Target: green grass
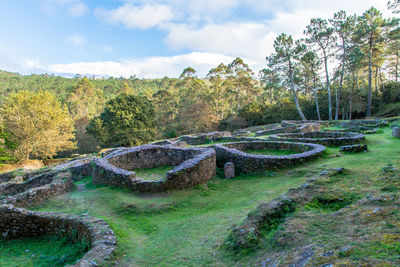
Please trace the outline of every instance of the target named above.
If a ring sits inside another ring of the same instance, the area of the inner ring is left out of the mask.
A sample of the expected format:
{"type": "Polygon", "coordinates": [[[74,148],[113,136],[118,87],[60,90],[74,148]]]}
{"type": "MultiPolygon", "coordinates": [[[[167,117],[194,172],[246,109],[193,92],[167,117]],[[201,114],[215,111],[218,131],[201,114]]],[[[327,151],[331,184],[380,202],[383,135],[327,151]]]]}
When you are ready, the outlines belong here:
{"type": "Polygon", "coordinates": [[[276,156],[290,155],[293,154],[300,153],[302,152],[297,152],[289,150],[256,150],[250,149],[252,150],[247,150],[243,151],[243,152],[251,154],[265,155],[276,156]]]}
{"type": "Polygon", "coordinates": [[[79,242],[70,242],[67,238],[63,238],[48,236],[41,236],[43,237],[8,240],[4,240],[0,239],[0,266],[5,267],[12,267],[16,266],[33,267],[64,266],[67,264],[73,264],[82,257],[86,250],[87,244],[79,242]]]}
{"type": "Polygon", "coordinates": [[[136,177],[139,178],[146,180],[156,180],[165,179],[166,177],[166,173],[174,168],[175,167],[171,166],[165,165],[167,166],[162,166],[153,168],[143,169],[138,169],[132,170],[136,173],[136,177]]]}
{"type": "MultiPolygon", "coordinates": [[[[373,178],[382,174],[382,167],[391,163],[396,167],[400,166],[400,140],[391,137],[389,128],[385,128],[383,134],[375,134],[367,136],[369,151],[365,153],[341,154],[338,147],[329,147],[323,157],[315,161],[289,169],[252,175],[242,175],[230,180],[226,180],[216,176],[207,184],[189,190],[175,191],[163,194],[136,194],[127,190],[105,186],[92,186],[89,178],[85,180],[87,190],[75,191],[51,199],[34,210],[55,211],[77,214],[87,213],[105,219],[111,226],[115,232],[118,242],[117,258],[119,266],[204,266],[249,266],[260,265],[260,261],[272,253],[286,251],[297,251],[295,246],[301,239],[290,239],[293,234],[288,234],[289,241],[282,237],[286,224],[280,226],[265,237],[258,250],[251,254],[239,259],[222,247],[233,226],[242,223],[249,212],[263,202],[269,201],[302,184],[306,180],[322,171],[330,168],[343,167],[349,170],[346,174],[333,176],[320,183],[332,190],[341,190],[345,192],[353,192],[358,195],[368,195],[386,186],[393,192],[394,187],[387,184],[375,182],[373,178]]],[[[303,210],[307,216],[292,214],[289,220],[297,220],[301,229],[294,233],[302,233],[305,240],[309,240],[314,244],[323,244],[331,248],[344,246],[349,242],[346,238],[347,234],[337,227],[338,222],[333,221],[330,213],[321,212],[317,209],[303,210]],[[342,231],[333,236],[332,233],[338,229],[342,231]]],[[[396,247],[389,247],[388,250],[396,250],[396,247]]],[[[362,255],[363,250],[356,255],[362,255]]]]}

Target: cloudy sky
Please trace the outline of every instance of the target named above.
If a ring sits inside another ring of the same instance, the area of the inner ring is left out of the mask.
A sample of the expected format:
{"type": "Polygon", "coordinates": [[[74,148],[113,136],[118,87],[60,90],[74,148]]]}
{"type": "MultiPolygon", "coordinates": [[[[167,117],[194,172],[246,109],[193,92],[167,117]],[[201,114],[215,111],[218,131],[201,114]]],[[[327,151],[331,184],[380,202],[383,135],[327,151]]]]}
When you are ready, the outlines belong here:
{"type": "Polygon", "coordinates": [[[345,10],[348,14],[361,13],[372,6],[376,7],[387,16],[392,16],[386,9],[386,0],[185,0],[48,0],[29,0],[7,1],[0,1],[0,69],[27,74],[32,73],[91,74],[109,76],[128,76],[135,75],[142,78],[168,77],[177,77],[185,67],[191,66],[198,71],[199,76],[203,76],[212,68],[222,62],[228,63],[236,57],[241,57],[256,71],[265,67],[265,57],[271,53],[273,41],[278,34],[285,32],[299,38],[311,18],[316,17],[331,18],[336,11],[345,10]]]}

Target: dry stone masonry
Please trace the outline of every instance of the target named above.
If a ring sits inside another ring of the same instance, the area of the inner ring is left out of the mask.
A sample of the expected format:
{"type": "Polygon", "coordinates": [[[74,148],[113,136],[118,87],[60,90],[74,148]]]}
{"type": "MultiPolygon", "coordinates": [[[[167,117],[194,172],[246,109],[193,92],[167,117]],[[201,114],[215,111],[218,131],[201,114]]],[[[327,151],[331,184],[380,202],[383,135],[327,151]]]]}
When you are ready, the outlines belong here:
{"type": "Polygon", "coordinates": [[[75,187],[73,181],[79,179],[83,175],[87,175],[89,171],[90,160],[86,159],[80,159],[45,170],[28,173],[21,176],[22,182],[17,182],[15,172],[1,175],[0,186],[2,192],[0,196],[0,238],[7,239],[32,237],[36,237],[42,235],[52,235],[67,236],[74,239],[79,242],[84,241],[88,243],[89,247],[83,257],[73,266],[80,267],[98,266],[104,264],[113,257],[113,253],[116,247],[116,239],[109,225],[103,220],[85,215],[71,215],[47,212],[35,212],[15,207],[18,206],[29,206],[38,204],[52,196],[61,194],[70,191],[75,187]]]}
{"type": "Polygon", "coordinates": [[[400,138],[400,128],[398,127],[394,127],[392,130],[392,136],[396,138],[400,138]]]}
{"type": "Polygon", "coordinates": [[[144,145],[127,149],[122,149],[114,151],[103,158],[95,158],[93,162],[93,184],[102,184],[128,188],[134,191],[145,192],[159,192],[177,189],[191,188],[197,184],[201,184],[206,182],[215,175],[216,169],[216,154],[214,150],[209,148],[179,148],[171,146],[144,145]],[[161,180],[148,180],[140,179],[133,170],[138,169],[152,168],[165,165],[174,166],[173,170],[166,173],[166,178],[161,180]]]}
{"type": "Polygon", "coordinates": [[[0,236],[4,239],[35,237],[46,235],[76,236],[77,241],[84,241],[89,242],[90,248],[82,258],[73,266],[80,267],[98,266],[103,264],[112,257],[113,252],[116,247],[116,239],[109,225],[103,220],[85,215],[71,215],[48,212],[35,212],[17,208],[11,205],[0,205],[0,236]]]}
{"type": "Polygon", "coordinates": [[[343,152],[365,152],[369,149],[368,148],[366,144],[358,144],[354,145],[340,146],[340,151],[343,152]]]}
{"type": "Polygon", "coordinates": [[[240,142],[224,144],[218,144],[214,146],[217,156],[217,163],[221,168],[227,162],[231,162],[234,164],[236,173],[250,173],[262,171],[270,169],[278,169],[313,160],[322,155],[325,149],[324,146],[316,144],[295,143],[287,142],[265,141],[240,142]],[[267,149],[278,150],[290,150],[298,153],[282,156],[275,156],[251,154],[243,152],[249,149],[254,150],[263,150],[267,149]]]}
{"type": "Polygon", "coordinates": [[[361,143],[365,142],[365,136],[362,134],[350,132],[331,132],[315,131],[317,132],[299,133],[292,133],[272,135],[270,136],[270,140],[280,141],[295,142],[308,143],[312,143],[330,146],[334,146],[349,145],[361,143]]]}

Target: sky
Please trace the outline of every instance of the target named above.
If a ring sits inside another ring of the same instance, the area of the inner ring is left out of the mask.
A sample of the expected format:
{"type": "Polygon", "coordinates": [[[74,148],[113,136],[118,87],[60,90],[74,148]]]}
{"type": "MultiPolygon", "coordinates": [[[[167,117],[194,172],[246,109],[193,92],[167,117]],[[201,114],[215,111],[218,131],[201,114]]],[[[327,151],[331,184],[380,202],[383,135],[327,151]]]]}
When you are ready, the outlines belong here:
{"type": "Polygon", "coordinates": [[[296,38],[304,37],[302,33],[312,17],[332,18],[334,13],[343,9],[349,14],[361,14],[372,6],[376,7],[387,17],[394,16],[386,8],[386,0],[187,0],[107,0],[20,0],[16,1],[0,0],[0,69],[24,74],[39,73],[72,74],[122,77],[129,77],[135,75],[140,78],[178,77],[184,68],[189,66],[197,70],[198,77],[204,77],[210,69],[215,67],[222,62],[227,64],[237,57],[241,57],[255,72],[267,66],[265,58],[273,52],[273,41],[282,31],[296,38]]]}

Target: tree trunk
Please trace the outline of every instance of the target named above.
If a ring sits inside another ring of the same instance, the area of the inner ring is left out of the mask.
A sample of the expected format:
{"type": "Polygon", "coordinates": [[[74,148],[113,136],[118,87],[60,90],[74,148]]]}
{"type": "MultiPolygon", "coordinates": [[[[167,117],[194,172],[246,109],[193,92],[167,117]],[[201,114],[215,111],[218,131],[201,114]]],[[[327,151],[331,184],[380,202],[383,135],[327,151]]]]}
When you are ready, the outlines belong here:
{"type": "Polygon", "coordinates": [[[369,59],[368,74],[369,72],[368,83],[369,86],[368,90],[368,94],[367,107],[366,117],[370,117],[371,116],[372,96],[372,38],[370,38],[369,47],[369,56],[368,54],[369,59]]]}
{"type": "Polygon", "coordinates": [[[289,69],[290,81],[290,85],[293,96],[297,111],[298,111],[299,115],[303,121],[308,121],[302,112],[301,108],[299,104],[296,92],[294,86],[293,76],[292,69],[291,61],[289,59],[289,69]]]}
{"type": "Polygon", "coordinates": [[[346,52],[345,43],[344,39],[342,40],[343,50],[342,68],[342,69],[340,77],[340,80],[338,92],[336,96],[336,105],[335,120],[338,120],[340,106],[341,90],[342,90],[344,73],[345,66],[346,52]]]}
{"type": "Polygon", "coordinates": [[[382,94],[384,84],[383,84],[382,69],[383,68],[379,68],[380,83],[380,90],[382,94]]]}
{"type": "Polygon", "coordinates": [[[352,118],[352,97],[355,84],[359,85],[358,84],[358,71],[356,75],[353,70],[352,74],[353,78],[353,81],[351,89],[349,92],[349,115],[348,119],[351,120],[352,118]]]}
{"type": "Polygon", "coordinates": [[[378,68],[376,65],[375,70],[375,96],[378,96],[378,68]]]}
{"type": "Polygon", "coordinates": [[[396,58],[395,73],[395,81],[398,82],[398,73],[399,59],[399,55],[397,55],[396,58]]]}
{"type": "Polygon", "coordinates": [[[329,120],[332,120],[332,107],[331,96],[330,85],[328,69],[327,62],[327,58],[325,48],[323,51],[324,58],[324,62],[326,75],[326,83],[328,94],[329,113],[329,120]]]}
{"type": "Polygon", "coordinates": [[[317,92],[316,88],[315,84],[316,86],[316,79],[314,75],[313,82],[313,91],[315,100],[317,115],[319,121],[321,121],[321,119],[319,107],[317,92]]]}

